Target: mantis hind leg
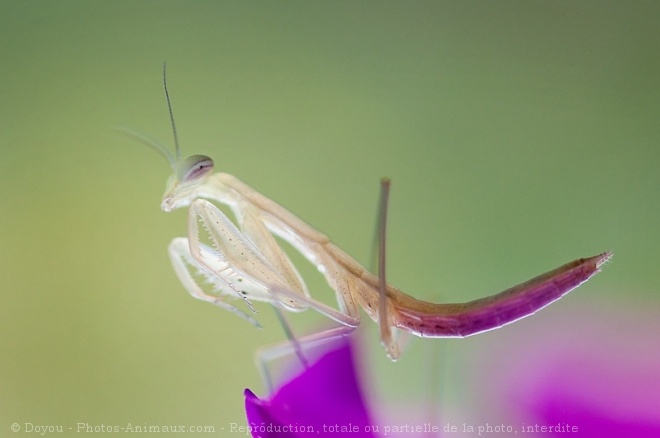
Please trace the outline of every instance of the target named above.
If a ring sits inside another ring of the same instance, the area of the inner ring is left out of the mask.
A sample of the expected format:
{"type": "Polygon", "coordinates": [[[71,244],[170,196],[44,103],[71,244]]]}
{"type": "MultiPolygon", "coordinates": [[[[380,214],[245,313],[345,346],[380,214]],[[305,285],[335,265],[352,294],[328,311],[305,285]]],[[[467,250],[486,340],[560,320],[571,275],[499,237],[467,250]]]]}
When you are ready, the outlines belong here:
{"type": "Polygon", "coordinates": [[[378,228],[377,232],[378,250],[378,280],[379,297],[378,320],[379,331],[381,342],[391,360],[396,361],[400,356],[400,347],[397,336],[397,333],[391,318],[392,313],[391,304],[387,294],[386,269],[386,242],[387,216],[390,186],[391,181],[387,178],[381,179],[381,190],[378,215],[378,228]]]}

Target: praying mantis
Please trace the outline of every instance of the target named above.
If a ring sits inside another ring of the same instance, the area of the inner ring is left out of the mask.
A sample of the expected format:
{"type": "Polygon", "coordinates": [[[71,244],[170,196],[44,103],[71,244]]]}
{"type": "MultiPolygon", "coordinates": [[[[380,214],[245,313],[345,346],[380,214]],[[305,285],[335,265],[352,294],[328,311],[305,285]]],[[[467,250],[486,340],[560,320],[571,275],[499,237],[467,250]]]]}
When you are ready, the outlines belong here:
{"type": "Polygon", "coordinates": [[[230,298],[241,298],[254,313],[252,302],[266,302],[281,310],[295,312],[312,309],[339,323],[337,327],[300,338],[270,354],[274,357],[308,343],[315,343],[346,335],[357,328],[361,321],[360,308],[379,325],[380,339],[390,359],[397,360],[401,353],[397,330],[428,338],[464,337],[492,330],[526,317],[557,300],[599,272],[602,265],[613,256],[610,251],[591,257],[578,259],[497,294],[463,303],[438,304],[418,300],[387,283],[385,275],[385,235],[389,180],[382,180],[380,209],[378,275],[374,275],[332,242],[328,237],[281,206],[230,174],[214,171],[214,161],[207,156],[193,155],[182,160],[167,85],[166,72],[163,68],[163,82],[175,143],[175,156],[160,144],[135,132],[128,132],[165,156],[173,170],[160,206],[165,213],[188,206],[188,237],[177,237],[170,243],[168,251],[175,273],[186,290],[194,297],[229,311],[258,327],[260,323],[249,313],[241,310],[230,302],[230,298]],[[298,251],[321,272],[336,295],[338,309],[325,304],[311,297],[302,277],[274,236],[281,238],[298,251]],[[235,217],[235,225],[214,203],[229,206],[235,217]],[[199,278],[211,284],[213,292],[205,291],[199,278]],[[209,244],[204,243],[200,223],[204,229],[209,244]]]}

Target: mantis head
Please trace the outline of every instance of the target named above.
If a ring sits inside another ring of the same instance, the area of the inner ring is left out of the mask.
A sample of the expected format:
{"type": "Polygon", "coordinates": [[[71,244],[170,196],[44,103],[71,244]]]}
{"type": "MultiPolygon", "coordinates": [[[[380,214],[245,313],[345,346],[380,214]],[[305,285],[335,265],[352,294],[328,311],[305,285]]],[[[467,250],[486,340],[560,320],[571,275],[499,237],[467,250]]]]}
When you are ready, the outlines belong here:
{"type": "Polygon", "coordinates": [[[213,161],[210,157],[202,155],[193,155],[172,163],[173,173],[168,180],[167,187],[162,200],[161,207],[163,211],[168,212],[180,207],[188,206],[197,196],[197,189],[206,181],[208,177],[213,171],[213,161]]]}

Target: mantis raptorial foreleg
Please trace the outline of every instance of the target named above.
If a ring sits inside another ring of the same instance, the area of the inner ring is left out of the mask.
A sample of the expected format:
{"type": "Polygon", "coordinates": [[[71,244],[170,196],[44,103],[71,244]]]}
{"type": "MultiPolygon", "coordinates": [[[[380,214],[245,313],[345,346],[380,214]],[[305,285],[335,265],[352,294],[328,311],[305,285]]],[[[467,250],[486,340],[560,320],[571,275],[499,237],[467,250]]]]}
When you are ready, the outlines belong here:
{"type": "MultiPolygon", "coordinates": [[[[224,301],[221,296],[207,294],[191,274],[189,269],[194,268],[196,263],[190,252],[188,238],[175,238],[170,244],[168,250],[173,267],[177,276],[184,287],[193,297],[213,304],[219,307],[229,311],[246,320],[257,327],[261,327],[256,319],[232,305],[224,301]]],[[[221,293],[227,293],[228,285],[219,282],[211,273],[199,270],[196,271],[203,276],[207,282],[213,284],[216,289],[221,293]]],[[[211,248],[204,246],[199,249],[206,259],[211,259],[213,257],[211,248]]]]}
{"type": "MultiPolygon", "coordinates": [[[[278,302],[288,310],[303,310],[304,306],[296,298],[308,296],[307,290],[299,275],[285,254],[270,244],[269,238],[274,241],[268,233],[259,229],[249,218],[248,226],[253,236],[249,240],[227,217],[222,211],[206,200],[199,199],[190,204],[188,223],[190,252],[196,263],[207,271],[212,272],[240,296],[244,298],[253,311],[250,301],[258,301],[273,302],[274,298],[270,291],[273,287],[290,291],[291,295],[278,302]],[[215,248],[210,258],[202,252],[202,247],[198,225],[201,220],[215,248]],[[256,242],[267,251],[265,255],[255,244],[256,242]]],[[[241,215],[239,221],[245,216],[241,215]]]]}
{"type": "Polygon", "coordinates": [[[293,292],[298,296],[310,297],[309,292],[300,274],[287,255],[277,243],[272,234],[268,231],[258,210],[252,207],[248,203],[235,209],[242,215],[238,219],[240,223],[242,231],[270,262],[274,268],[281,276],[287,285],[287,289],[293,292]]]}
{"type": "MultiPolygon", "coordinates": [[[[335,287],[339,290],[338,299],[342,310],[340,311],[310,297],[299,274],[267,229],[268,220],[258,221],[254,208],[244,208],[242,204],[235,205],[234,210],[241,228],[251,234],[249,241],[226,216],[222,211],[206,200],[199,199],[190,204],[189,217],[189,243],[192,256],[199,265],[221,277],[242,296],[249,300],[281,303],[287,310],[304,310],[307,306],[344,325],[355,327],[359,324],[359,311],[353,300],[349,300],[350,305],[343,299],[344,295],[352,296],[355,292],[349,279],[333,281],[332,273],[335,269],[329,269],[327,274],[335,287]],[[225,262],[214,267],[201,250],[198,223],[200,217],[216,247],[212,257],[225,262]],[[286,267],[284,271],[278,271],[275,266],[286,267]],[[253,286],[245,291],[245,285],[253,286]],[[297,284],[301,289],[296,290],[297,284]]],[[[289,239],[285,233],[283,239],[289,239]]],[[[327,266],[331,266],[331,262],[327,261],[327,266]]]]}

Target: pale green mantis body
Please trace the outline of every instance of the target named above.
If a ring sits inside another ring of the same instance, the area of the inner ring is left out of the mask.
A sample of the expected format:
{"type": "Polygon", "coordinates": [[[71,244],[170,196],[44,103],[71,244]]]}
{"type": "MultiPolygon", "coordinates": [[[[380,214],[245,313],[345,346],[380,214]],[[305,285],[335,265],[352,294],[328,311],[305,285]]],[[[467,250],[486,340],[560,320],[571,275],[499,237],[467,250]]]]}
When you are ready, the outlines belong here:
{"type": "MultiPolygon", "coordinates": [[[[181,159],[165,81],[165,89],[175,138],[176,158],[172,156],[163,146],[137,134],[133,134],[166,156],[174,172],[170,178],[161,205],[166,212],[185,207],[189,207],[188,238],[174,238],[169,247],[169,254],[176,274],[187,291],[194,297],[230,311],[257,326],[258,321],[229,302],[229,298],[241,297],[253,311],[252,301],[266,302],[286,311],[302,311],[310,307],[340,324],[335,328],[301,338],[292,344],[316,343],[352,332],[360,324],[360,307],[379,325],[381,341],[391,360],[399,359],[400,351],[395,329],[400,329],[421,337],[463,337],[497,328],[530,315],[566,294],[598,272],[601,265],[611,258],[611,252],[576,260],[495,295],[465,303],[437,304],[417,300],[385,282],[384,267],[384,228],[389,181],[384,180],[381,204],[381,224],[379,276],[372,274],[323,234],[278,204],[227,173],[213,173],[213,162],[209,157],[197,155],[181,159]],[[278,237],[289,243],[320,271],[336,294],[338,310],[314,299],[310,294],[302,277],[274,236],[278,237]],[[235,215],[237,226],[212,202],[227,205],[235,215]],[[206,292],[192,273],[200,275],[211,284],[217,293],[206,292]],[[211,245],[205,245],[200,236],[199,222],[207,231],[211,245]]],[[[278,349],[266,354],[266,360],[293,350],[296,345],[278,349]]]]}

